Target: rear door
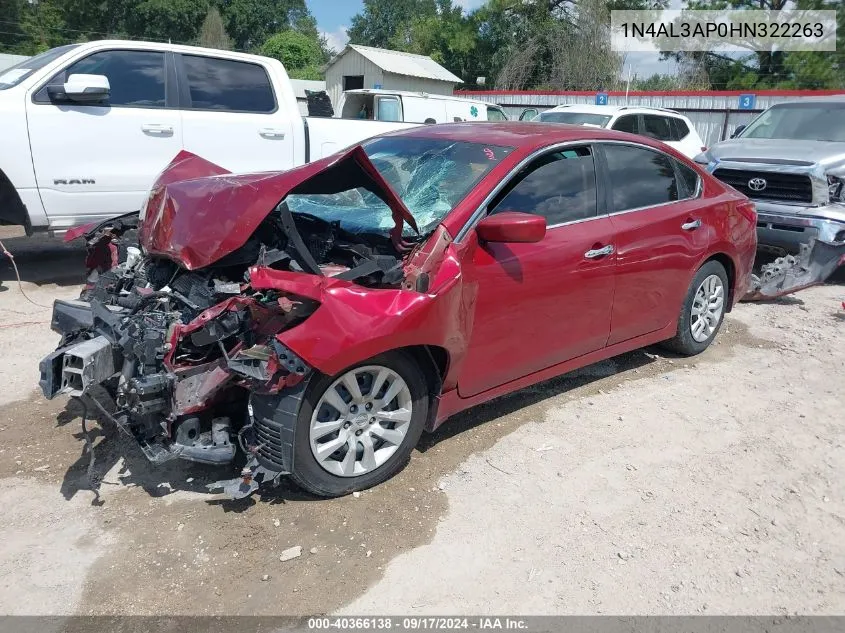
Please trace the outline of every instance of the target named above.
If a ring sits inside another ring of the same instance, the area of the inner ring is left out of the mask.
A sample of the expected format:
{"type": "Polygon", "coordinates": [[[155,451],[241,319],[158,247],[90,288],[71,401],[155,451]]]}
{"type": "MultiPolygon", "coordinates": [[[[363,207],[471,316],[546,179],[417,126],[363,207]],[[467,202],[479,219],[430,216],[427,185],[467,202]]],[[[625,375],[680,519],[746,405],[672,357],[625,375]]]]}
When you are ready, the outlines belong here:
{"type": "Polygon", "coordinates": [[[39,192],[53,229],[66,228],[86,219],[112,216],[140,209],[153,181],[182,148],[182,133],[171,57],[164,50],[99,50],[71,63],[43,85],[37,87],[26,104],[31,151],[39,192]],[[62,86],[71,74],[106,75],[110,85],[110,96],[106,101],[82,105],[48,93],[48,86],[62,86]]]}
{"type": "Polygon", "coordinates": [[[176,63],[179,73],[180,97],[183,125],[183,142],[185,149],[233,172],[252,172],[289,169],[295,166],[293,124],[302,125],[300,120],[293,121],[280,105],[267,69],[258,63],[202,55],[176,54],[176,63]]]}
{"type": "Polygon", "coordinates": [[[610,345],[659,330],[676,320],[693,272],[708,247],[707,202],[700,195],[701,184],[697,173],[664,153],[641,145],[621,143],[602,143],[599,147],[606,165],[609,194],[610,219],[616,233],[616,286],[611,322],[610,345]]]}
{"type": "Polygon", "coordinates": [[[550,152],[536,159],[514,177],[491,204],[488,213],[519,211],[543,216],[547,223],[547,234],[539,243],[478,244],[470,248],[462,267],[467,287],[477,287],[472,333],[458,386],[461,397],[468,397],[565,361],[604,348],[609,335],[615,271],[614,228],[605,213],[605,197],[597,195],[594,151],[585,145],[550,152]]]}

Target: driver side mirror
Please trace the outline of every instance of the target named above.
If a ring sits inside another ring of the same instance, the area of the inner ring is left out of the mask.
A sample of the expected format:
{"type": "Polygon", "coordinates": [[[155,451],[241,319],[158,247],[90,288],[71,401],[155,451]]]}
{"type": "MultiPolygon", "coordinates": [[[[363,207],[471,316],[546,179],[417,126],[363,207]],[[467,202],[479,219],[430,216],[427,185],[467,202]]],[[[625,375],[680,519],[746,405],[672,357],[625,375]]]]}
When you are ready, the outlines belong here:
{"type": "Polygon", "coordinates": [[[540,216],[516,211],[506,211],[485,217],[477,226],[476,230],[479,240],[484,242],[499,243],[535,243],[542,240],[546,232],[546,219],[540,216]]]}
{"type": "Polygon", "coordinates": [[[735,128],[735,129],[733,133],[730,138],[732,139],[735,138],[741,134],[747,126],[745,125],[740,125],[735,128]]]}
{"type": "Polygon", "coordinates": [[[110,94],[110,84],[108,78],[103,75],[81,74],[74,74],[69,76],[63,86],[52,86],[47,89],[51,98],[66,100],[82,103],[94,103],[106,100],[110,94]]]}

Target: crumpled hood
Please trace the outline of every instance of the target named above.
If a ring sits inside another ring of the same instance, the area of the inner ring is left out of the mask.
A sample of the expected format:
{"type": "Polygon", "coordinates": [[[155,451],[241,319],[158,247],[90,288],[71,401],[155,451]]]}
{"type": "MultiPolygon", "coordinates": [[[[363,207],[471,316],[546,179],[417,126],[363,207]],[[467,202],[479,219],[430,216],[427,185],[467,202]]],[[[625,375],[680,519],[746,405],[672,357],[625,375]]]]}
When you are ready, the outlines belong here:
{"type": "Polygon", "coordinates": [[[364,187],[382,199],[391,209],[395,225],[390,235],[400,239],[404,222],[417,231],[416,223],[411,213],[374,166],[360,145],[346,151],[288,171],[233,175],[224,169],[189,152],[181,151],[156,180],[142,214],[140,241],[149,254],[172,259],[190,271],[210,265],[243,246],[260,224],[287,194],[337,193],[356,187],[364,187]]]}
{"type": "Polygon", "coordinates": [[[738,138],[728,140],[715,144],[707,152],[711,160],[734,162],[769,163],[785,165],[792,164],[802,166],[809,166],[819,164],[826,168],[830,168],[845,164],[845,143],[840,142],[776,139],[738,138]]]}

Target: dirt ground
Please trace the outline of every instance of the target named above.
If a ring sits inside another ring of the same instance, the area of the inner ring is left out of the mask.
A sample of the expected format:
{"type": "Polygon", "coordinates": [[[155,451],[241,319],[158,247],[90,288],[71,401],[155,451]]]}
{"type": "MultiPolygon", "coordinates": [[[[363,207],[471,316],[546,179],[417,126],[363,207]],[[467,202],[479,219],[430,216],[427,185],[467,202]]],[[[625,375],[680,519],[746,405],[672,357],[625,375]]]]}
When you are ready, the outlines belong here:
{"type": "MultiPolygon", "coordinates": [[[[205,485],[232,473],[181,462],[154,469],[131,442],[107,425],[93,425],[96,446],[93,473],[104,480],[97,497],[89,487],[79,409],[63,398],[45,402],[37,389],[37,361],[57,343],[49,327],[50,310],[25,301],[6,262],[0,266],[0,508],[0,614],[414,614],[473,613],[570,614],[840,614],[845,612],[845,389],[845,323],[843,274],[838,282],[771,303],[740,305],[728,318],[716,345],[695,359],[673,358],[654,348],[631,353],[484,405],[457,417],[422,442],[409,467],[390,482],[353,498],[316,500],[285,484],[261,497],[235,502],[206,493],[205,485]],[[302,556],[281,562],[281,551],[301,545],[302,556]]],[[[82,249],[46,238],[26,239],[4,229],[0,236],[16,257],[28,296],[48,307],[54,298],[75,296],[82,280],[82,249]]]]}

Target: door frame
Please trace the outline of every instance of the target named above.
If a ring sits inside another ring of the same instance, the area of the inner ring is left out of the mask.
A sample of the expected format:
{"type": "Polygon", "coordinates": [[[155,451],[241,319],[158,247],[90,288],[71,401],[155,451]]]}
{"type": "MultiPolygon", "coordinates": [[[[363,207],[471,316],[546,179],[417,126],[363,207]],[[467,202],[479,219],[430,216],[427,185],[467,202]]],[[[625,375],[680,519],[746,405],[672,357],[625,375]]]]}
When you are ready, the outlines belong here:
{"type": "Polygon", "coordinates": [[[204,53],[182,52],[173,52],[175,78],[178,89],[178,102],[176,107],[184,113],[197,112],[207,112],[223,114],[247,114],[257,116],[271,116],[279,112],[279,97],[271,76],[270,70],[265,64],[258,61],[235,59],[228,57],[204,53]],[[263,112],[257,112],[246,110],[223,110],[203,108],[194,108],[190,92],[190,88],[184,63],[184,56],[193,57],[198,57],[245,64],[256,66],[264,72],[274,100],[274,107],[271,111],[263,112]]]}
{"type": "MultiPolygon", "coordinates": [[[[462,243],[470,232],[487,214],[487,207],[498,195],[517,175],[524,168],[532,161],[548,153],[559,151],[575,146],[589,146],[593,149],[602,139],[589,138],[581,140],[561,142],[539,148],[531,153],[510,169],[509,173],[489,192],[457,233],[453,241],[457,243],[462,243]]],[[[607,194],[602,201],[602,196],[597,196],[597,218],[607,214],[609,208],[607,194]],[[599,211],[604,203],[604,212],[599,211]]],[[[596,169],[596,183],[597,187],[607,190],[606,171],[600,171],[597,164],[596,169]]],[[[593,150],[595,162],[598,153],[593,150]]]]}
{"type": "Polygon", "coordinates": [[[148,109],[180,109],[179,85],[175,62],[175,54],[170,50],[162,49],[135,48],[123,46],[117,46],[89,51],[88,53],[72,60],[66,65],[57,70],[47,78],[30,90],[30,102],[36,106],[65,106],[69,107],[78,106],[108,108],[148,109]],[[48,86],[53,85],[53,80],[59,75],[66,72],[69,67],[90,57],[105,52],[136,52],[163,53],[165,64],[165,104],[164,108],[146,106],[124,105],[120,104],[116,105],[95,103],[55,102],[49,99],[39,99],[38,97],[48,86]]]}
{"type": "Polygon", "coordinates": [[[625,140],[606,139],[592,142],[597,154],[601,156],[602,182],[605,192],[607,215],[619,215],[658,207],[672,204],[676,204],[701,197],[703,193],[703,181],[700,174],[696,173],[698,177],[696,189],[693,195],[675,200],[619,211],[614,208],[612,196],[612,181],[604,152],[604,145],[621,145],[630,146],[664,155],[670,160],[676,181],[681,183],[681,175],[678,166],[681,161],[673,155],[648,145],[625,140]]]}

